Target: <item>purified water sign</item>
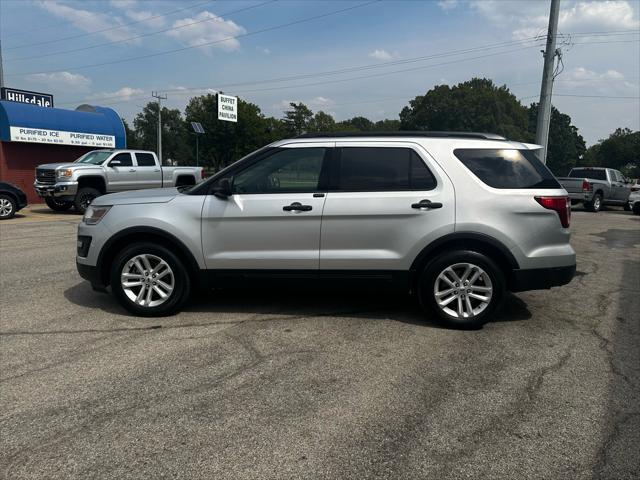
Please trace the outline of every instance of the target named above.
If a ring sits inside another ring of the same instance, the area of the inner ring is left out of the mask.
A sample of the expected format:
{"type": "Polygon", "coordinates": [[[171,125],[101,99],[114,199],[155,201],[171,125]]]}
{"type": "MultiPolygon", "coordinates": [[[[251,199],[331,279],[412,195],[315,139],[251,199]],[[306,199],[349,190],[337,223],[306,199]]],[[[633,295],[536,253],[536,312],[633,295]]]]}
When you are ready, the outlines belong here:
{"type": "Polygon", "coordinates": [[[237,122],[237,97],[220,94],[218,94],[218,119],[233,122],[237,122]]]}

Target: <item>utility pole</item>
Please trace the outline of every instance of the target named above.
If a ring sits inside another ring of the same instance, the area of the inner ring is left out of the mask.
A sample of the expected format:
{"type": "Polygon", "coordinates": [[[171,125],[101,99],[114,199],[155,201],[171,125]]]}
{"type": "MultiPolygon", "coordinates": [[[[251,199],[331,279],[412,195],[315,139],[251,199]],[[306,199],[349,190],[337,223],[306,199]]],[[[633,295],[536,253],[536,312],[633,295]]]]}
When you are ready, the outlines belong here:
{"type": "Polygon", "coordinates": [[[163,165],[162,154],[162,128],[161,111],[162,105],[161,107],[161,102],[163,99],[167,99],[167,96],[159,94],[159,92],[152,92],[152,97],[157,98],[158,108],[158,120],[157,147],[157,151],[158,159],[161,165],[163,165]]]}
{"type": "Polygon", "coordinates": [[[544,163],[546,163],[548,141],[551,111],[551,103],[553,83],[555,56],[556,58],[556,40],[558,23],[560,0],[551,0],[550,14],[549,19],[546,46],[544,53],[544,63],[540,97],[538,107],[538,111],[535,143],[542,146],[539,155],[540,160],[544,163]]]}

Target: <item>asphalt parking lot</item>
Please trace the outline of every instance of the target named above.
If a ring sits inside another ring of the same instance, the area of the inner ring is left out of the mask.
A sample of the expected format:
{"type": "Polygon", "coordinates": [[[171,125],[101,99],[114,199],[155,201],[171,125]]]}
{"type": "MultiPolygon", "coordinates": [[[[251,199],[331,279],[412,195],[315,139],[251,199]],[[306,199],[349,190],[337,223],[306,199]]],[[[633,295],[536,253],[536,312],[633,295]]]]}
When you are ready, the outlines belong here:
{"type": "Polygon", "coordinates": [[[574,211],[572,244],[578,253],[578,274],[571,284],[557,289],[511,295],[499,319],[479,331],[454,331],[438,328],[406,297],[348,293],[287,295],[259,292],[215,292],[189,306],[182,314],[164,319],[141,319],[127,316],[110,296],[94,292],[77,276],[74,263],[76,216],[36,210],[0,225],[0,478],[213,478],[217,479],[318,478],[639,478],[640,469],[640,218],[615,209],[597,214],[574,211]]]}

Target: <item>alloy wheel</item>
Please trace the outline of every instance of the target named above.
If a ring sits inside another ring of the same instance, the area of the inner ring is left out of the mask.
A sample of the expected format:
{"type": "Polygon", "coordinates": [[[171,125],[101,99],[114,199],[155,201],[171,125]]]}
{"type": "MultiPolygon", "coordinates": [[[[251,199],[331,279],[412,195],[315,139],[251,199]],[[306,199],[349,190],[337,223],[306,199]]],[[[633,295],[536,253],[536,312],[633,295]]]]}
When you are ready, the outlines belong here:
{"type": "Polygon", "coordinates": [[[175,287],[175,277],[173,271],[167,262],[155,255],[147,254],[139,254],[127,261],[123,267],[121,274],[121,285],[124,292],[131,301],[140,306],[149,308],[161,305],[167,301],[171,296],[175,287]]]}
{"type": "Polygon", "coordinates": [[[8,199],[4,198],[0,198],[0,217],[6,217],[10,215],[13,211],[13,204],[8,199]]]}
{"type": "Polygon", "coordinates": [[[479,266],[469,263],[457,263],[446,268],[437,276],[434,286],[434,294],[437,307],[452,318],[465,319],[473,318],[481,314],[490,304],[493,294],[493,286],[489,275],[479,266]]]}

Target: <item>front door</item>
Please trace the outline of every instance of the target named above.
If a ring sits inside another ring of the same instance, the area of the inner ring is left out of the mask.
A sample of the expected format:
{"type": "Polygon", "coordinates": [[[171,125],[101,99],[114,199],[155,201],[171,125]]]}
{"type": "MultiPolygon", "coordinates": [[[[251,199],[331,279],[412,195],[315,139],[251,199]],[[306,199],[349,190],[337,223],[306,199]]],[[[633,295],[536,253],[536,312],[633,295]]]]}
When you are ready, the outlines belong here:
{"type": "Polygon", "coordinates": [[[455,195],[452,183],[435,161],[419,145],[406,142],[369,142],[345,141],[336,143],[336,155],[331,169],[330,188],[325,205],[322,224],[320,270],[356,270],[407,271],[422,248],[441,236],[452,233],[454,229],[455,195]]]}
{"type": "Polygon", "coordinates": [[[320,224],[326,195],[327,161],[331,153],[332,143],[317,143],[285,145],[272,150],[255,162],[242,170],[233,174],[232,183],[233,196],[223,199],[209,194],[203,207],[202,226],[203,250],[207,269],[240,269],[317,270],[319,265],[320,224]]]}
{"type": "Polygon", "coordinates": [[[106,172],[108,183],[108,192],[116,192],[137,189],[137,173],[136,168],[134,165],[131,153],[127,152],[117,153],[112,159],[109,160],[106,168],[106,172]]]}

